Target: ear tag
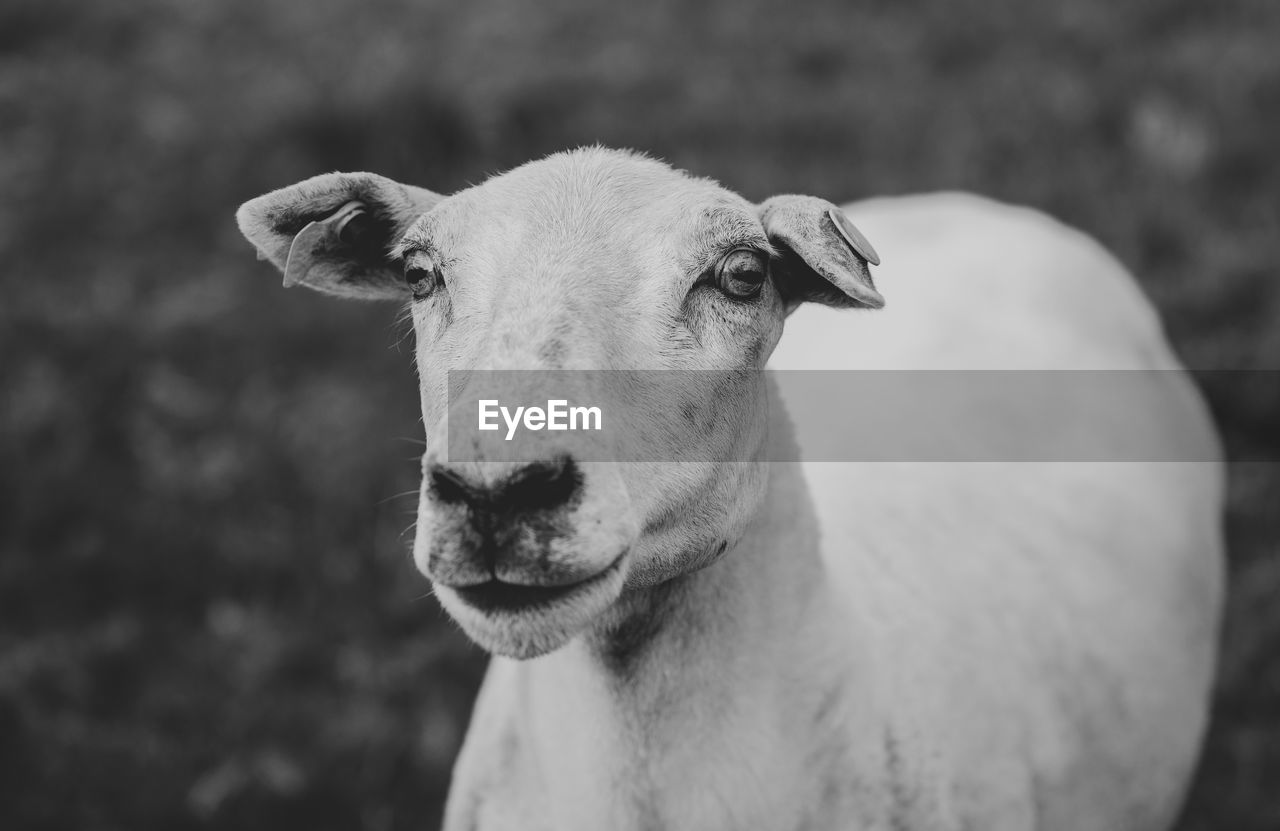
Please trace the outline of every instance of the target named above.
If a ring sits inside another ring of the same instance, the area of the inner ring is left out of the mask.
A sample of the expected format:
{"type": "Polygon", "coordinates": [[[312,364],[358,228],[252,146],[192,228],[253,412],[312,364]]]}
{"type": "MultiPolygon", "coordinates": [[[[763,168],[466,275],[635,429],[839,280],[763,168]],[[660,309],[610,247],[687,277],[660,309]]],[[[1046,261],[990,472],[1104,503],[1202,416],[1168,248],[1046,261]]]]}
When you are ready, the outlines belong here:
{"type": "Polygon", "coordinates": [[[841,210],[834,208],[828,210],[827,214],[840,235],[854,252],[873,265],[880,265],[880,260],[878,254],[867,239],[853,224],[841,210]]]}
{"type": "Polygon", "coordinates": [[[350,221],[365,212],[363,202],[352,201],[343,205],[333,214],[321,220],[310,222],[297,233],[292,241],[284,272],[283,286],[288,288],[303,282],[316,263],[316,252],[333,250],[342,244],[341,235],[343,230],[350,221]]]}

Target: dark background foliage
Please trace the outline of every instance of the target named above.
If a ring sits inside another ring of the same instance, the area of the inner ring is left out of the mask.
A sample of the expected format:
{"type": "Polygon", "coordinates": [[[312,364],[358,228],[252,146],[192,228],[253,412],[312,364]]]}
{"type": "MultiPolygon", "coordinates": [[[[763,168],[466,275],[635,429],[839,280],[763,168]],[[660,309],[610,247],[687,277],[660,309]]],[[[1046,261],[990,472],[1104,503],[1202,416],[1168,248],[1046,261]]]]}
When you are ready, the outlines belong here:
{"type": "MultiPolygon", "coordinates": [[[[433,828],[484,659],[444,620],[406,554],[420,431],[408,348],[390,310],[286,291],[237,234],[231,215],[241,200],[322,171],[368,169],[447,192],[543,153],[595,141],[647,150],[759,199],[778,191],[812,192],[840,201],[876,194],[963,187],[1049,210],[1101,238],[1142,278],[1184,359],[1197,368],[1280,367],[1280,166],[1280,5],[1270,0],[1160,0],[767,2],[763,0],[634,3],[353,0],[88,3],[68,0],[7,0],[0,8],[0,795],[0,828],[13,829],[433,828]]],[[[1181,831],[1268,831],[1280,827],[1280,470],[1241,463],[1232,470],[1229,515],[1232,591],[1213,731],[1181,831]]],[[[1280,405],[1260,390],[1214,390],[1212,402],[1234,448],[1277,448],[1280,405]]]]}

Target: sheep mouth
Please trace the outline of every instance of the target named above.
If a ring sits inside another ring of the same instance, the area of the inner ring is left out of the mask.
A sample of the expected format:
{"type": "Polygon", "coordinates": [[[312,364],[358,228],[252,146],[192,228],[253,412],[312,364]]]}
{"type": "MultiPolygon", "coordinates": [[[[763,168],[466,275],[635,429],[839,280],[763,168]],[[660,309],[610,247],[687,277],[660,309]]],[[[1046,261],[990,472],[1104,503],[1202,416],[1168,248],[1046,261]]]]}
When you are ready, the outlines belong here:
{"type": "Polygon", "coordinates": [[[495,579],[484,583],[454,590],[462,600],[472,607],[484,612],[521,611],[549,605],[571,594],[584,584],[578,583],[565,586],[528,586],[508,583],[495,579]]]}
{"type": "Polygon", "coordinates": [[[609,582],[621,567],[627,552],[625,551],[602,570],[583,580],[570,584],[549,586],[515,584],[494,578],[482,583],[466,586],[453,586],[449,588],[464,604],[483,614],[493,616],[510,616],[533,612],[551,611],[592,593],[599,587],[609,582]]]}

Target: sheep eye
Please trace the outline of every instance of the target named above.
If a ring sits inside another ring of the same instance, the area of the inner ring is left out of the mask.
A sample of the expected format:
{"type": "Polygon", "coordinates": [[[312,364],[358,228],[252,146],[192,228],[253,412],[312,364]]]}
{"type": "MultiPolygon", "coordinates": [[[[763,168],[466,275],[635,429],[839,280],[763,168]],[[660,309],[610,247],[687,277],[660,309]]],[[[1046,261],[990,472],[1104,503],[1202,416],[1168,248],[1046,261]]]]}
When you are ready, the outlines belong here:
{"type": "Polygon", "coordinates": [[[405,258],[404,274],[405,280],[415,299],[422,299],[431,294],[443,281],[438,267],[430,257],[422,252],[412,252],[405,258]]]}
{"type": "Polygon", "coordinates": [[[716,284],[723,293],[735,299],[750,299],[756,297],[760,292],[767,276],[767,265],[764,255],[751,249],[739,248],[728,253],[718,264],[716,270],[716,284]]]}

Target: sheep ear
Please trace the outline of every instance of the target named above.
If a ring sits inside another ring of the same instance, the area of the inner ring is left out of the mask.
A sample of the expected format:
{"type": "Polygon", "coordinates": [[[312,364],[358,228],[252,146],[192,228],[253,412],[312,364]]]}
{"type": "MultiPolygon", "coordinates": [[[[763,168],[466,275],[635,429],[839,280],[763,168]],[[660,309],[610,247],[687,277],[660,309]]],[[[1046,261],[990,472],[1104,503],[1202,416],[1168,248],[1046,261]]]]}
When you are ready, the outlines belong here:
{"type": "Polygon", "coordinates": [[[388,253],[418,217],[432,208],[442,197],[429,191],[405,185],[370,173],[329,173],[254,198],[241,206],[236,216],[241,233],[258,249],[259,257],[270,261],[284,273],[284,286],[300,284],[325,293],[348,298],[406,300],[410,295],[402,277],[401,266],[388,253]]]}
{"type": "Polygon", "coordinates": [[[760,205],[761,221],[770,240],[782,253],[780,267],[775,270],[778,286],[789,312],[806,300],[836,306],[884,307],[884,299],[875,288],[868,266],[881,262],[874,249],[837,205],[811,196],[785,195],[771,198],[760,205]]]}

